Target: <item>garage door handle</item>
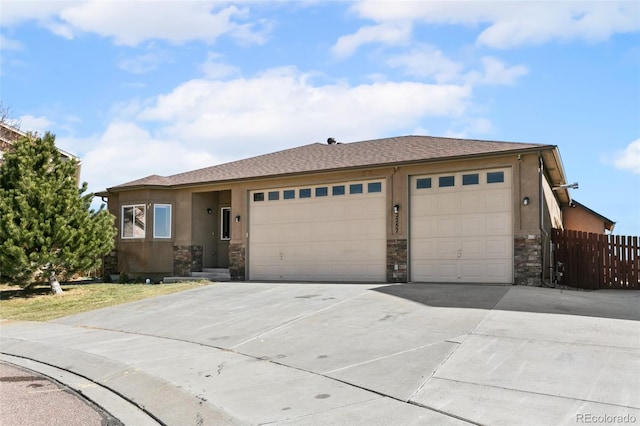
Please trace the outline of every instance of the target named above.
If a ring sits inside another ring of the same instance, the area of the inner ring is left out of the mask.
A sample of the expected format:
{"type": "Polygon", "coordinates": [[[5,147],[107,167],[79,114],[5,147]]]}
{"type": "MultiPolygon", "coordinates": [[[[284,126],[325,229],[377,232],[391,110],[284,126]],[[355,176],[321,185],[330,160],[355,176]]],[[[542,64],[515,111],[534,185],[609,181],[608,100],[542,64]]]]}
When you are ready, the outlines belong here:
{"type": "Polygon", "coordinates": [[[462,251],[460,250],[458,250],[457,255],[458,258],[461,258],[462,251]]]}

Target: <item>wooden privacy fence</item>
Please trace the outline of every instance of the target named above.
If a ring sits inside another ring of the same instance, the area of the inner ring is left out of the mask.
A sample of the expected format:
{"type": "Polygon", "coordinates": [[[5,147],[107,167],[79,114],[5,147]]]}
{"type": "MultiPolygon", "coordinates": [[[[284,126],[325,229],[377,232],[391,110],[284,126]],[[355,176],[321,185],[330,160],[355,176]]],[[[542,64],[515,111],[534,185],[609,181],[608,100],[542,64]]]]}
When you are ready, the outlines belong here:
{"type": "Polygon", "coordinates": [[[640,250],[638,237],[598,234],[567,230],[559,230],[553,229],[552,240],[554,244],[554,264],[558,271],[562,273],[558,283],[573,287],[587,289],[640,289],[640,250]]]}

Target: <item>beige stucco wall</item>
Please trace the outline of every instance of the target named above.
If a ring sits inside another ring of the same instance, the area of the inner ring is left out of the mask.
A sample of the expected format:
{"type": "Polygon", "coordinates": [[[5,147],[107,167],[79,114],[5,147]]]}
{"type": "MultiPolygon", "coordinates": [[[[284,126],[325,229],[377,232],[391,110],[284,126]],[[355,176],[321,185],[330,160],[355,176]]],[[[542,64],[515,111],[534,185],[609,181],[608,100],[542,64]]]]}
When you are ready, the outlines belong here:
{"type": "Polygon", "coordinates": [[[578,206],[576,207],[570,207],[566,206],[563,210],[564,225],[565,229],[601,234],[605,234],[605,224],[603,220],[598,218],[589,212],[578,206]]]}
{"type": "Polygon", "coordinates": [[[116,216],[116,225],[118,229],[118,234],[116,238],[118,255],[118,268],[120,273],[125,272],[131,276],[148,273],[171,273],[173,268],[173,248],[177,231],[181,229],[180,222],[180,215],[176,207],[180,196],[172,191],[164,189],[157,190],[151,189],[128,191],[109,196],[109,211],[116,216]],[[121,226],[122,205],[142,204],[146,206],[145,239],[122,239],[121,226]],[[172,239],[153,239],[153,205],[157,204],[172,204],[172,239]]]}
{"type": "Polygon", "coordinates": [[[544,197],[546,204],[546,214],[548,218],[549,224],[551,228],[558,229],[563,229],[563,221],[562,212],[560,206],[546,177],[542,181],[544,197]]]}

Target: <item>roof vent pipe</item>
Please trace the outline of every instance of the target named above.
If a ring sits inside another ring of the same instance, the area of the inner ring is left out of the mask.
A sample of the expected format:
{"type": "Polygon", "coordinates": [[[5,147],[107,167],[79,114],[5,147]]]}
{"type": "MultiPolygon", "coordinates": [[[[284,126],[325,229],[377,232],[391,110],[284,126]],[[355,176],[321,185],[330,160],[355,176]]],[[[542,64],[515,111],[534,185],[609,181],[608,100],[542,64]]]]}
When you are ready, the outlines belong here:
{"type": "Polygon", "coordinates": [[[332,144],[336,144],[336,140],[333,138],[328,138],[327,140],[327,144],[331,145],[332,144]]]}

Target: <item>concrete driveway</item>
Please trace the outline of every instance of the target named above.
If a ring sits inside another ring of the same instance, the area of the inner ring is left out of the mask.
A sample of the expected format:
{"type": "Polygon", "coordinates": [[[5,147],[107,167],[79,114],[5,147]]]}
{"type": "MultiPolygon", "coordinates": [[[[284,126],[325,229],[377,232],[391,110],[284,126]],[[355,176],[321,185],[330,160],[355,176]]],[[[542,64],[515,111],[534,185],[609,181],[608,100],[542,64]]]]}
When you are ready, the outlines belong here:
{"type": "Polygon", "coordinates": [[[583,292],[524,287],[415,284],[387,285],[237,283],[220,283],[207,287],[77,315],[46,323],[1,322],[0,359],[41,371],[79,390],[126,424],[208,425],[212,424],[381,425],[432,424],[542,425],[640,422],[640,293],[617,291],[583,292]]]}

